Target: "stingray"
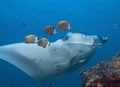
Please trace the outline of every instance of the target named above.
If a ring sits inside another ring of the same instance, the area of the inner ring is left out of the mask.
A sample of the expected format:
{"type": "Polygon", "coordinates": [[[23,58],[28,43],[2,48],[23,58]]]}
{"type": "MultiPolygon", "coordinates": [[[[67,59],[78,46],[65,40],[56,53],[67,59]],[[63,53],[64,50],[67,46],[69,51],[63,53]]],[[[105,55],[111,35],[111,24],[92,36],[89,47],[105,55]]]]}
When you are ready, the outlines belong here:
{"type": "MultiPolygon", "coordinates": [[[[54,42],[52,42],[50,46],[46,48],[41,47],[36,44],[38,43],[33,44],[19,43],[10,44],[2,46],[0,46],[0,58],[3,60],[12,64],[33,78],[38,81],[43,81],[53,79],[58,77],[63,76],[79,68],[88,62],[88,61],[95,52],[96,49],[99,44],[97,44],[95,42],[95,38],[91,35],[86,35],[78,33],[67,33],[64,38],[59,39],[54,42]]],[[[101,41],[100,39],[99,43],[101,41]]],[[[98,43],[98,39],[97,42],[98,43]]]]}

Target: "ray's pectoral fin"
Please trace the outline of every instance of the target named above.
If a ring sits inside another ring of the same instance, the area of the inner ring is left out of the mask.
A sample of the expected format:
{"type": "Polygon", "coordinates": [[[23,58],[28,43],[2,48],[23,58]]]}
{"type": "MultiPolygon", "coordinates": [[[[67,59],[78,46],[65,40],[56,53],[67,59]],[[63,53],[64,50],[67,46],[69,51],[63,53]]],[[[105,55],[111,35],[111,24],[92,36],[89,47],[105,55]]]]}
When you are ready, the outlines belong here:
{"type": "Polygon", "coordinates": [[[29,75],[34,78],[34,73],[36,73],[36,71],[38,68],[35,63],[34,60],[32,60],[24,56],[19,54],[20,53],[15,52],[14,49],[9,48],[2,46],[4,47],[0,47],[0,59],[1,59],[12,64],[23,71],[29,75]]]}

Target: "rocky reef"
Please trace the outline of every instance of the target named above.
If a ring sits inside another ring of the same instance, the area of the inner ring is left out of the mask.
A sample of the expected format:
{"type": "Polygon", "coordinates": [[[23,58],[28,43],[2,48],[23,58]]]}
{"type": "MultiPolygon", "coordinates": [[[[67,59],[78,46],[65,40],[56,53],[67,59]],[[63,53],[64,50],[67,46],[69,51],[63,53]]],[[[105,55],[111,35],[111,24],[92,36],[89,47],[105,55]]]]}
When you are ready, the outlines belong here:
{"type": "Polygon", "coordinates": [[[80,73],[82,76],[82,87],[120,87],[120,52],[118,53],[114,56],[113,57],[113,58],[100,62],[94,66],[92,67],[88,67],[90,68],[85,69],[80,73]]]}

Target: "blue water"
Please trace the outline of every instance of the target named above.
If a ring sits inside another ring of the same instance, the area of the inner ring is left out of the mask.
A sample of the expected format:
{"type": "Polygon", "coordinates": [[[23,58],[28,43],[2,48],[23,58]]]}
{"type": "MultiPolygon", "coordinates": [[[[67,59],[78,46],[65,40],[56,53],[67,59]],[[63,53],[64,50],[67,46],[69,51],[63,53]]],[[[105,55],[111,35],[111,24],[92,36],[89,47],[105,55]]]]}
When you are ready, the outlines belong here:
{"type": "Polygon", "coordinates": [[[0,60],[0,87],[81,87],[81,80],[80,71],[85,68],[96,64],[98,62],[109,58],[113,56],[116,52],[120,51],[120,0],[42,0],[0,0],[0,45],[4,45],[12,43],[23,42],[24,36],[28,34],[35,34],[39,37],[45,37],[49,39],[52,42],[63,36],[64,34],[68,32],[69,31],[59,31],[56,35],[52,36],[51,36],[44,34],[43,29],[46,25],[52,25],[57,26],[58,21],[63,19],[68,21],[70,22],[72,27],[71,32],[77,32],[87,34],[94,34],[103,36],[107,36],[109,38],[108,42],[104,45],[98,48],[97,52],[96,53],[88,63],[78,70],[75,71],[63,77],[57,79],[53,81],[53,85],[49,86],[50,81],[49,81],[42,83],[37,82],[22,71],[17,68],[14,66],[2,60],[0,60]],[[25,26],[22,25],[23,21],[27,25],[25,26]],[[114,26],[116,23],[118,27],[114,28],[114,26]]]}

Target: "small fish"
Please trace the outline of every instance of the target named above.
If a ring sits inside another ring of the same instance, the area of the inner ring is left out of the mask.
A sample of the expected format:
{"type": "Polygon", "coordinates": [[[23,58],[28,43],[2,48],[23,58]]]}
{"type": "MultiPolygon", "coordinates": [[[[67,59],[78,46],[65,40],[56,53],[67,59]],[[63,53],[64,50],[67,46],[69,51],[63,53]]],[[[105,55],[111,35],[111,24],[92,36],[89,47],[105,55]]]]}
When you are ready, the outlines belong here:
{"type": "Polygon", "coordinates": [[[53,35],[57,33],[56,30],[56,28],[55,27],[50,25],[51,26],[46,26],[44,30],[45,33],[48,34],[53,35]]]}
{"type": "Polygon", "coordinates": [[[50,82],[48,86],[51,87],[53,84],[53,82],[50,82]]]}
{"type": "Polygon", "coordinates": [[[23,21],[22,24],[23,26],[27,26],[26,25],[23,21]]]}
{"type": "Polygon", "coordinates": [[[119,27],[119,25],[118,24],[114,24],[113,27],[113,29],[118,29],[119,27]]]}
{"type": "Polygon", "coordinates": [[[59,20],[58,27],[61,31],[62,30],[70,30],[71,29],[70,24],[68,21],[64,20],[60,21],[59,20]]]}
{"type": "Polygon", "coordinates": [[[25,43],[33,43],[37,42],[37,36],[33,34],[31,34],[26,36],[25,37],[24,39],[25,43]]]}
{"type": "Polygon", "coordinates": [[[38,46],[42,46],[44,48],[48,47],[49,45],[50,47],[50,43],[47,38],[40,38],[42,39],[38,40],[37,44],[38,42],[38,46]]]}

